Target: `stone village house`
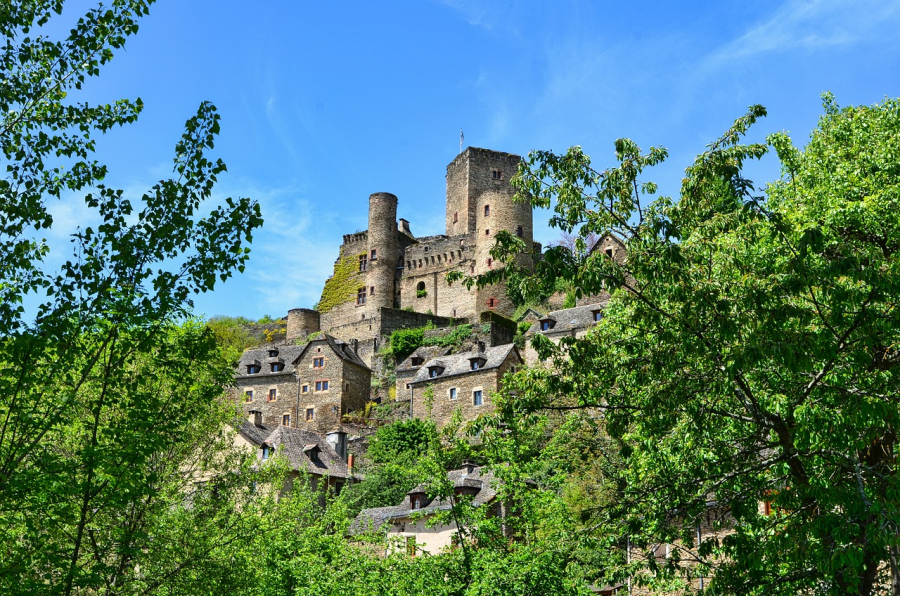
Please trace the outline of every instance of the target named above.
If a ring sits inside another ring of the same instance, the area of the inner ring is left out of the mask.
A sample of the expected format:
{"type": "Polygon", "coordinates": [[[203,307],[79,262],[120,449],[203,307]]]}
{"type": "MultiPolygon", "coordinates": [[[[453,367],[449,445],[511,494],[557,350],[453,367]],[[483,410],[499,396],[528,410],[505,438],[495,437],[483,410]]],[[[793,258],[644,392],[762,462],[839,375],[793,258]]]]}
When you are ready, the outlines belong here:
{"type": "Polygon", "coordinates": [[[475,342],[470,350],[451,354],[438,352],[426,361],[419,350],[402,363],[404,377],[398,376],[398,399],[404,392],[406,398],[411,400],[411,413],[413,417],[433,420],[439,428],[449,423],[458,411],[463,421],[472,420],[481,414],[493,411],[492,394],[500,390],[503,376],[508,372],[515,372],[525,362],[513,343],[485,348],[484,342],[475,342]]]}
{"type": "MultiPolygon", "coordinates": [[[[400,504],[394,506],[365,509],[356,518],[350,528],[350,534],[377,532],[383,533],[387,539],[386,553],[392,550],[404,549],[411,557],[421,553],[437,554],[453,545],[458,529],[455,523],[429,523],[438,512],[449,510],[452,504],[448,501],[429,497],[425,485],[419,485],[411,490],[400,504]]],[[[455,496],[471,498],[470,505],[476,507],[489,507],[488,516],[507,516],[507,510],[497,498],[497,480],[491,472],[467,461],[462,468],[448,472],[448,479],[453,482],[455,496]]]]}
{"type": "Polygon", "coordinates": [[[337,493],[352,476],[352,470],[348,467],[347,438],[344,432],[336,431],[323,436],[313,432],[281,425],[266,425],[261,422],[261,412],[254,411],[236,428],[235,445],[253,453],[259,464],[276,457],[283,457],[289,466],[290,476],[285,489],[289,489],[295,480],[303,474],[307,475],[312,489],[317,490],[323,482],[337,493]]]}
{"type": "Polygon", "coordinates": [[[342,415],[363,408],[370,395],[371,371],[356,354],[355,345],[320,333],[303,345],[269,345],[245,351],[239,361],[235,376],[235,399],[240,403],[245,418],[252,412],[260,412],[261,424],[274,427],[279,425],[325,434],[339,429],[342,415]]]}

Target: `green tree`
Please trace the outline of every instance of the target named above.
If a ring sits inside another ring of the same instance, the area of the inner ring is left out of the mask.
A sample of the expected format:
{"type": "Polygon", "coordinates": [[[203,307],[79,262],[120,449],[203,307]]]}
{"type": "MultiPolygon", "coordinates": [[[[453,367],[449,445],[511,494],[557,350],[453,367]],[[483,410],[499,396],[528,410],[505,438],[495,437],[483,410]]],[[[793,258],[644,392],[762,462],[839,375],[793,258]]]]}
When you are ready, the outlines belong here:
{"type": "Polygon", "coordinates": [[[900,339],[898,253],[900,246],[900,101],[840,109],[827,94],[824,113],[805,148],[797,149],[783,132],[769,137],[767,145],[741,143],[742,136],[766,110],[756,105],[687,169],[678,201],[665,197],[649,200],[657,186],[643,180],[644,170],[666,158],[666,150],[654,148],[644,155],[629,139],[616,140],[617,166],[599,172],[576,146],[563,155],[535,151],[520,170],[517,185],[538,205],[555,209],[551,224],[580,236],[613,232],[625,240],[629,258],[621,264],[598,253],[580,261],[558,252],[538,264],[535,276],[516,269],[512,255],[521,248],[514,237],[500,235],[494,253],[509,264],[469,283],[485,284],[506,276],[525,295],[537,295],[549,280],[571,280],[578,294],[614,293],[602,323],[583,340],[564,339],[559,346],[537,339],[535,346],[550,359],[554,374],[534,372],[506,402],[507,417],[547,409],[590,408],[602,413],[622,466],[608,466],[623,497],[598,509],[593,522],[599,533],[629,539],[632,545],[693,541],[693,532],[712,504],[730,515],[730,536],[700,545],[698,566],[681,566],[677,556],[658,566],[653,558],[623,566],[621,578],[648,564],[659,584],[715,571],[708,592],[726,594],[870,594],[887,583],[900,594],[897,565],[900,507],[895,459],[898,422],[898,343],[900,339]],[[762,156],[772,146],[783,164],[783,176],[757,197],[752,183],[741,175],[744,161],[762,156]],[[759,504],[767,501],[773,505],[769,516],[759,504]]]}
{"type": "Polygon", "coordinates": [[[30,34],[63,10],[61,0],[10,0],[0,5],[0,26],[6,43],[0,49],[0,145],[5,176],[0,182],[0,591],[9,594],[125,593],[151,591],[197,562],[203,551],[175,547],[180,540],[199,545],[202,532],[213,532],[216,507],[230,508],[236,501],[197,498],[189,508],[185,496],[192,483],[216,479],[217,491],[226,495],[235,482],[219,468],[241,469],[241,461],[209,456],[222,444],[222,424],[232,414],[219,402],[231,372],[206,328],[187,321],[192,295],[210,290],[246,263],[251,232],[262,223],[258,205],[249,199],[229,200],[203,218],[198,214],[225,165],[206,156],[220,127],[214,106],[203,102],[176,145],[173,174],[136,199],[103,183],[107,169],[93,158],[94,136],[135,120],[142,109],[140,100],[93,106],[74,101],[87,78],[96,75],[137,29],[152,0],[120,0],[87,12],[61,42],[30,34]],[[100,223],[74,233],[72,255],[57,272],[47,266],[48,247],[37,235],[53,223],[47,204],[64,193],[85,193],[85,203],[100,223]],[[147,556],[168,546],[173,557],[155,564],[147,556]],[[192,517],[196,523],[170,525],[178,515],[192,517]]]}

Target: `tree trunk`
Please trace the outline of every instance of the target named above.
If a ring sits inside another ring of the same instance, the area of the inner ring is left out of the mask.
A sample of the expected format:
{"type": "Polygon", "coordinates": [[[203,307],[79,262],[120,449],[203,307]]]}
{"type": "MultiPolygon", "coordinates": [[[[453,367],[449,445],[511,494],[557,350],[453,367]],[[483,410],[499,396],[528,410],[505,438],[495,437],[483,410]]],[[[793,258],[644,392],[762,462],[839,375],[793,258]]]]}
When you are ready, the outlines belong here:
{"type": "Polygon", "coordinates": [[[900,596],[900,546],[894,545],[889,546],[891,571],[891,593],[895,596],[900,596]]]}

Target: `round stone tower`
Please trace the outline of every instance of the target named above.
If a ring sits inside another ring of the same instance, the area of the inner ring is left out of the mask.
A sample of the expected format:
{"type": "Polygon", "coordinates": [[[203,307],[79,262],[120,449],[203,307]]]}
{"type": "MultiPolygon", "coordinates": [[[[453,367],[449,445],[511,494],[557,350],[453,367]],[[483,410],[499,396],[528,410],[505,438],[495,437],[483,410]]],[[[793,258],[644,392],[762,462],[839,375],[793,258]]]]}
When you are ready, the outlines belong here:
{"type": "Polygon", "coordinates": [[[366,273],[366,310],[370,317],[377,315],[381,307],[393,308],[394,304],[395,282],[396,269],[399,256],[399,244],[397,224],[397,196],[383,192],[370,195],[369,202],[368,245],[368,261],[366,273]]]}
{"type": "Polygon", "coordinates": [[[312,309],[300,308],[296,308],[288,311],[286,335],[286,341],[292,341],[299,338],[303,339],[313,333],[320,331],[320,313],[312,309]]]}

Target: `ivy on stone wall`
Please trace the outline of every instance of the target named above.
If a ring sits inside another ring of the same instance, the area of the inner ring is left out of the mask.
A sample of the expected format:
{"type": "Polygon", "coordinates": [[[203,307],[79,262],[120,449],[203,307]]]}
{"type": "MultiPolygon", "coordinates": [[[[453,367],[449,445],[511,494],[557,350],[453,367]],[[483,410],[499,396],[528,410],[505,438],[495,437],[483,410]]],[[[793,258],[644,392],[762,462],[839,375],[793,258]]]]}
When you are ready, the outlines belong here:
{"type": "Polygon", "coordinates": [[[359,260],[365,253],[341,257],[335,265],[334,275],[325,282],[321,298],[315,308],[319,313],[324,313],[341,304],[349,302],[355,299],[359,287],[364,286],[364,279],[359,270],[359,260]]]}

